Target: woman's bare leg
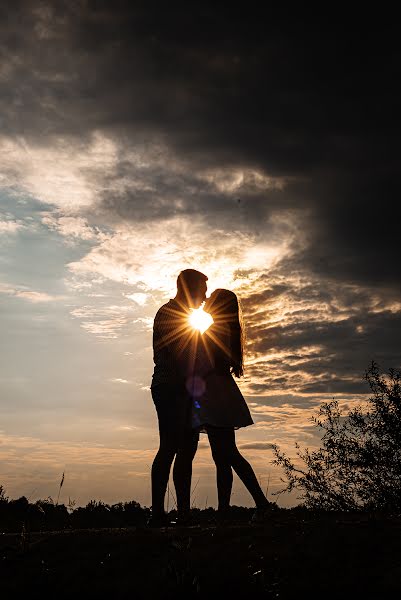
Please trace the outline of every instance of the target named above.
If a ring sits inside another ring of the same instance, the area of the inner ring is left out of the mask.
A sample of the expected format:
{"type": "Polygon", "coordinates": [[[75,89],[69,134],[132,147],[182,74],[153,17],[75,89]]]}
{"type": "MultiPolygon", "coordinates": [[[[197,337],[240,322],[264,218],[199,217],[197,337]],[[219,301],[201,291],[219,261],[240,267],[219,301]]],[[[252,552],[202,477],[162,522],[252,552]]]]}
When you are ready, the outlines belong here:
{"type": "Polygon", "coordinates": [[[223,437],[221,434],[221,429],[214,427],[208,427],[207,431],[213,457],[216,467],[216,472],[218,499],[218,510],[221,512],[227,511],[230,505],[231,491],[232,493],[233,475],[229,457],[226,451],[223,437]]]}
{"type": "MultiPolygon", "coordinates": [[[[236,446],[235,437],[235,433],[233,428],[216,428],[210,428],[211,436],[208,429],[209,440],[211,444],[212,452],[216,467],[219,464],[224,472],[223,482],[222,481],[224,503],[227,499],[227,492],[228,484],[225,482],[224,477],[227,477],[226,473],[228,469],[227,464],[233,468],[253,498],[257,507],[262,508],[268,506],[269,502],[266,498],[261,488],[251,465],[241,454],[236,446]]],[[[231,486],[230,488],[230,496],[231,494],[231,486]]]]}

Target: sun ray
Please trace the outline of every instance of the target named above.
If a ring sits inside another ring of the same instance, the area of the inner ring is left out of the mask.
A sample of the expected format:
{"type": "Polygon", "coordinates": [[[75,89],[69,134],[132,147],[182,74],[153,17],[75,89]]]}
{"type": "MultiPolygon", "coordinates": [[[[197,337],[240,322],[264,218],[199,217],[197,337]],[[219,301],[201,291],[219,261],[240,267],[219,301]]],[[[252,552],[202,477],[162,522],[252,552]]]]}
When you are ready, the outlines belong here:
{"type": "MultiPolygon", "coordinates": [[[[216,324],[214,324],[213,327],[205,331],[205,335],[218,347],[226,354],[226,356],[230,357],[231,353],[230,352],[230,348],[222,341],[221,336],[218,335],[219,326],[216,324]]],[[[207,347],[207,343],[205,339],[205,341],[207,347]]]]}

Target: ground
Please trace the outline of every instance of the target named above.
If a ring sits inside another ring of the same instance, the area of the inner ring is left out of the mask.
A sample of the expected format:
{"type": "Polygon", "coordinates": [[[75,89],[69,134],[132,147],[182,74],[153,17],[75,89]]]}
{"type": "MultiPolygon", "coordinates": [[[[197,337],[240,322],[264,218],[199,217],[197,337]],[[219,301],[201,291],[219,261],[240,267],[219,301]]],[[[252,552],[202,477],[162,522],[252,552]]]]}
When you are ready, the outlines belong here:
{"type": "Polygon", "coordinates": [[[28,598],[129,598],[214,598],[218,597],[295,599],[300,598],[396,598],[401,594],[401,516],[330,514],[313,514],[281,511],[259,524],[239,523],[222,526],[210,525],[177,528],[149,529],[145,527],[117,529],[79,530],[56,532],[31,533],[28,540],[19,534],[0,534],[0,571],[2,596],[7,598],[22,594],[28,598]]]}

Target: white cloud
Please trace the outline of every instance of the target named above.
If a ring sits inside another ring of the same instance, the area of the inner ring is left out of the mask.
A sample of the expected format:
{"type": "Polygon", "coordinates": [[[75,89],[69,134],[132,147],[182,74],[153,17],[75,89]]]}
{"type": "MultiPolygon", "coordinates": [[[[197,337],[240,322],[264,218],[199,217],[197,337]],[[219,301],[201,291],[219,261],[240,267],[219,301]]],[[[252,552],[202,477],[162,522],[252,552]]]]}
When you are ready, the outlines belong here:
{"type": "Polygon", "coordinates": [[[58,217],[51,213],[46,213],[42,218],[42,223],[46,225],[50,229],[57,231],[61,235],[67,238],[74,238],[84,240],[91,240],[96,239],[97,235],[101,235],[98,229],[89,226],[87,221],[84,217],[64,216],[58,217]]]}
{"type": "Polygon", "coordinates": [[[102,306],[84,305],[80,307],[73,309],[70,314],[74,317],[82,318],[89,317],[93,318],[108,317],[122,317],[121,313],[126,314],[132,313],[136,309],[131,305],[116,305],[102,306]]]}
{"type": "Polygon", "coordinates": [[[22,136],[12,139],[0,136],[0,153],[2,157],[0,187],[15,187],[44,202],[49,203],[61,208],[67,213],[93,204],[102,190],[93,174],[94,170],[103,171],[113,167],[117,161],[118,154],[116,144],[110,139],[99,132],[95,132],[89,143],[80,143],[67,137],[56,137],[46,146],[29,144],[22,136]]]}
{"type": "Polygon", "coordinates": [[[82,328],[100,338],[109,339],[118,337],[118,333],[128,326],[130,322],[129,315],[135,312],[135,307],[131,304],[126,305],[111,305],[107,306],[97,305],[83,305],[70,311],[71,317],[79,319],[84,319],[81,323],[82,328]]]}
{"type": "Polygon", "coordinates": [[[149,297],[149,295],[144,293],[134,293],[130,294],[127,294],[126,297],[131,300],[137,304],[141,306],[145,305],[149,297]]]}
{"type": "MultiPolygon", "coordinates": [[[[167,296],[175,293],[176,278],[180,270],[191,267],[208,274],[210,290],[219,287],[229,287],[233,289],[238,287],[236,272],[240,269],[248,272],[248,278],[257,278],[258,272],[255,268],[255,235],[238,232],[208,229],[201,219],[189,219],[185,217],[177,217],[161,222],[145,223],[120,226],[115,232],[104,237],[102,241],[80,260],[69,264],[69,268],[74,275],[89,278],[96,274],[113,281],[133,285],[139,285],[145,291],[161,292],[167,296]]],[[[289,239],[285,238],[279,243],[258,243],[256,247],[259,259],[258,266],[265,271],[286,253],[289,239]]]]}
{"type": "Polygon", "coordinates": [[[151,331],[153,327],[153,318],[151,317],[138,317],[131,322],[134,324],[141,324],[142,326],[142,330],[147,331],[151,331]]]}
{"type": "Polygon", "coordinates": [[[49,294],[43,292],[29,291],[17,291],[14,295],[19,298],[21,298],[33,303],[51,302],[58,299],[58,298],[49,294]]]}
{"type": "Polygon", "coordinates": [[[65,298],[62,296],[54,296],[44,292],[40,292],[27,289],[29,288],[16,288],[7,284],[0,284],[0,293],[6,294],[11,296],[25,300],[32,303],[37,303],[57,301],[65,298]]]}
{"type": "Polygon", "coordinates": [[[2,220],[4,221],[0,221],[0,234],[13,234],[24,228],[25,228],[25,226],[22,222],[14,220],[2,220]]]}
{"type": "Polygon", "coordinates": [[[84,321],[81,323],[81,327],[88,332],[97,336],[101,338],[109,339],[113,339],[117,338],[119,333],[123,327],[127,325],[128,321],[126,318],[116,317],[115,318],[96,321],[84,321]]]}

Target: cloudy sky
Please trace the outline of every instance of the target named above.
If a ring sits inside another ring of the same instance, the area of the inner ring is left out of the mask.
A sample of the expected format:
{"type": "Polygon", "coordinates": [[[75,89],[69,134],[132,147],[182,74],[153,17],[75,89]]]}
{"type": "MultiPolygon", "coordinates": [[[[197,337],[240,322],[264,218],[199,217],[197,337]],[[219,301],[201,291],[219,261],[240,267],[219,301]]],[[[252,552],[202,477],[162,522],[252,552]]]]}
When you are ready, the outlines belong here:
{"type": "MultiPolygon", "coordinates": [[[[401,272],[398,252],[400,57],[396,19],[365,14],[367,22],[351,22],[342,15],[311,21],[281,18],[246,7],[227,10],[203,3],[149,10],[144,2],[37,1],[15,0],[0,6],[0,482],[10,497],[29,496],[31,500],[56,495],[62,472],[66,472],[61,500],[75,499],[79,506],[94,498],[109,502],[133,499],[150,506],[150,467],[158,444],[157,421],[149,389],[152,372],[152,322],[158,307],[173,295],[177,273],[190,266],[209,275],[208,288],[229,287],[241,298],[247,330],[246,378],[241,384],[256,425],[238,432],[236,440],[270,494],[282,486],[269,444],[276,442],[293,457],[295,441],[313,448],[320,441],[309,419],[323,401],[336,397],[346,409],[365,399],[368,389],[362,375],[373,359],[385,369],[401,366],[401,272]]],[[[214,469],[207,441],[203,439],[194,463],[194,499],[199,506],[216,504],[214,469]]],[[[251,498],[236,479],[232,503],[252,506],[251,498]]],[[[294,498],[279,498],[280,505],[292,505],[294,498]]]]}

